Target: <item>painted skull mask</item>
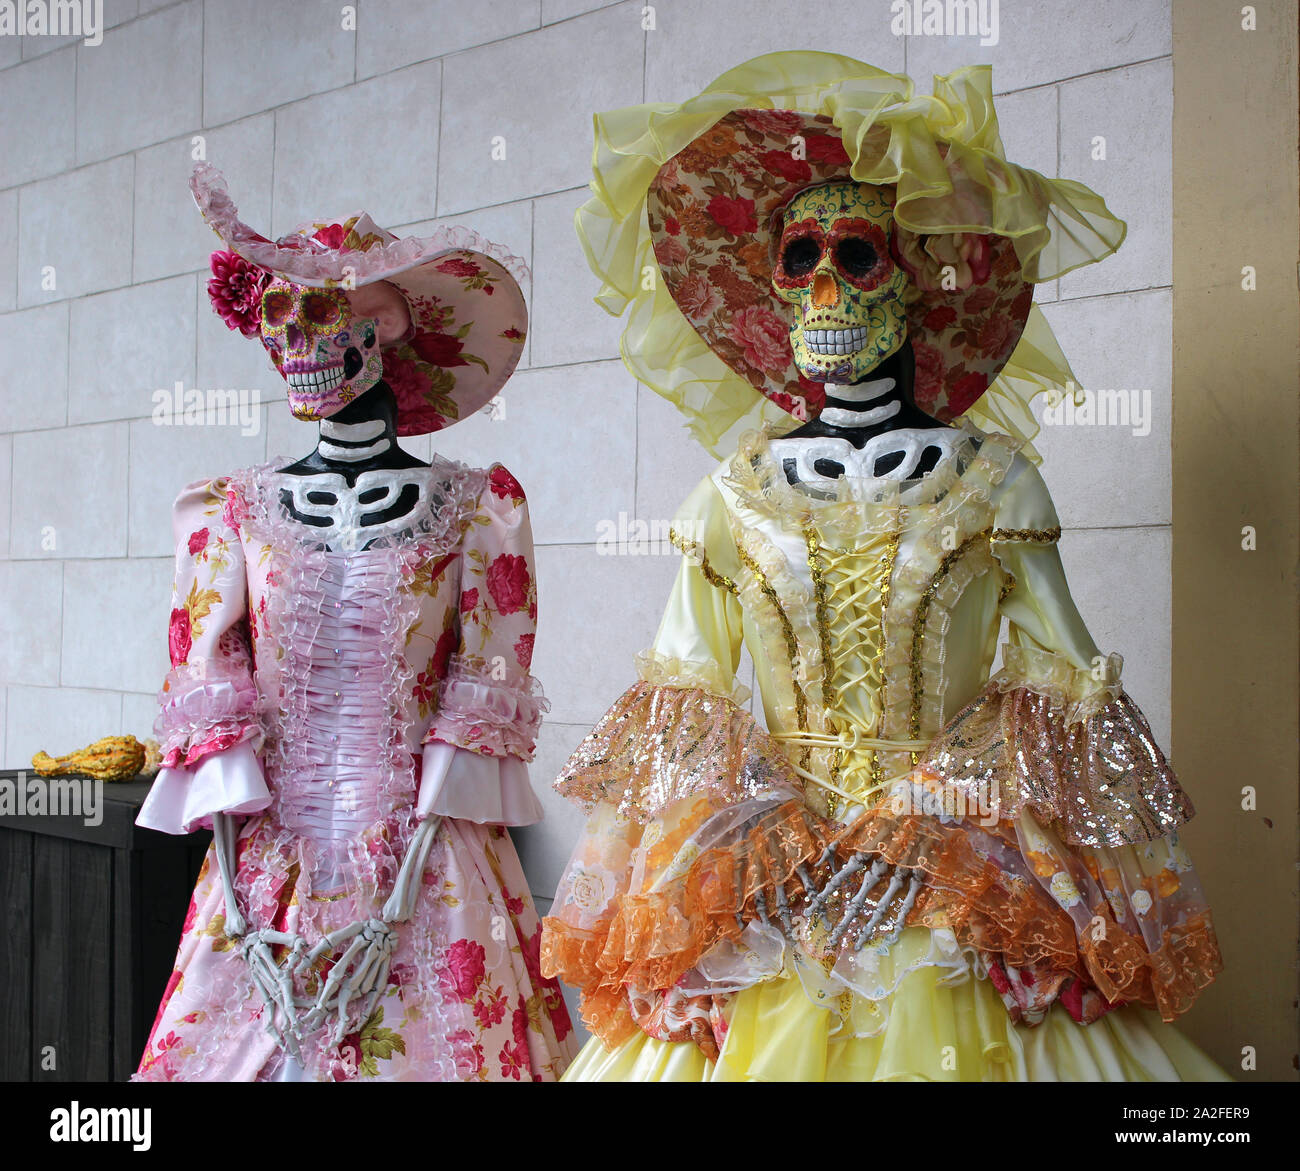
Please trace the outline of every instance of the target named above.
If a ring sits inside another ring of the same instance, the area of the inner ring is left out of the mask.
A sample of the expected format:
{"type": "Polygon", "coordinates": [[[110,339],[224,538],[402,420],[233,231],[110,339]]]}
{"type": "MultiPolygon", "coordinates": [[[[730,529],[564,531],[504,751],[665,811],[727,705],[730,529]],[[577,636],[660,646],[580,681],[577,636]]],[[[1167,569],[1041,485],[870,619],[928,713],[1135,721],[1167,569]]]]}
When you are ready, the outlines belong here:
{"type": "Polygon", "coordinates": [[[383,373],[382,346],[400,338],[411,326],[405,299],[395,288],[384,281],[349,292],[339,288],[304,287],[276,277],[262,291],[260,337],[273,362],[287,383],[290,410],[297,419],[314,420],[328,418],[379,382],[383,373]]]}
{"type": "Polygon", "coordinates": [[[893,192],[889,188],[854,182],[840,182],[810,188],[796,195],[786,207],[773,280],[774,294],[798,309],[789,333],[796,367],[806,378],[817,382],[850,383],[860,380],[901,346],[906,337],[906,312],[902,296],[910,281],[907,272],[894,261],[891,251],[893,192]]]}

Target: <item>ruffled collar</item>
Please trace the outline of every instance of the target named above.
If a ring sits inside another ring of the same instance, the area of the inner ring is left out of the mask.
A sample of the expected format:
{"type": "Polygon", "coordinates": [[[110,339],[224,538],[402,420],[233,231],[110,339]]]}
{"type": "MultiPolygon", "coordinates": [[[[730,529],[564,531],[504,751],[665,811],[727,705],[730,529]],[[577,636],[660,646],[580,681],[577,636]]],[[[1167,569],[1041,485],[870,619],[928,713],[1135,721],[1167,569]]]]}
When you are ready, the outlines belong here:
{"type": "Polygon", "coordinates": [[[769,450],[772,429],[745,432],[721,480],[741,506],[796,530],[812,525],[824,533],[846,535],[904,530],[939,523],[968,504],[989,500],[993,489],[1002,481],[1021,443],[1003,434],[983,434],[968,424],[960,428],[966,435],[927,475],[918,480],[901,481],[887,477],[846,477],[818,483],[816,495],[788,482],[782,467],[769,450]]]}

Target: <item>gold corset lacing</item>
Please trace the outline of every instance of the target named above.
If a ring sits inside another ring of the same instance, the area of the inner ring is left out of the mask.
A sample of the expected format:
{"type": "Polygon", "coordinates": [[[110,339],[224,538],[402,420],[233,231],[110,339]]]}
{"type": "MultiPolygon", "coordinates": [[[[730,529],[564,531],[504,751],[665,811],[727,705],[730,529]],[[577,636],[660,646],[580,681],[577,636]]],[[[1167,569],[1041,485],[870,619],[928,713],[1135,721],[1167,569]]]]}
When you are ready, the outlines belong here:
{"type": "Polygon", "coordinates": [[[857,549],[839,550],[824,546],[810,523],[803,528],[814,589],[823,672],[822,691],[824,720],[829,732],[778,733],[775,738],[784,743],[831,750],[829,778],[795,766],[800,775],[852,804],[867,805],[872,796],[900,777],[882,777],[881,752],[919,752],[929,747],[929,741],[884,739],[879,736],[884,715],[884,617],[889,604],[892,578],[900,537],[899,532],[882,532],[857,549]]]}

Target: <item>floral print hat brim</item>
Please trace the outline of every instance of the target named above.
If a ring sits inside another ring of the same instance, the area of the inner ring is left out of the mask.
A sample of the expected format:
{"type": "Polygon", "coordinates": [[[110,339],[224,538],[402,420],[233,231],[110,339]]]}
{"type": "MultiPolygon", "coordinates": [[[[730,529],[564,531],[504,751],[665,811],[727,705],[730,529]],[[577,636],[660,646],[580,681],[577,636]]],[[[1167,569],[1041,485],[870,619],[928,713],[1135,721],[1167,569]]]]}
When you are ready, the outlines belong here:
{"type": "Polygon", "coordinates": [[[235,257],[214,252],[209,292],[215,308],[231,327],[256,337],[261,288],[271,276],[310,287],[358,287],[384,280],[398,288],[408,304],[413,327],[404,339],[383,349],[383,378],[393,388],[398,405],[397,434],[411,437],[440,430],[469,417],[490,401],[514,371],[520,359],[527,328],[527,310],[521,284],[529,275],[522,259],[464,227],[441,227],[434,236],[399,238],[379,226],[363,211],[336,222],[308,222],[275,242],[242,223],[219,170],[201,162],[191,176],[191,191],[206,221],[235,257]]]}
{"type": "Polygon", "coordinates": [[[761,56],[724,74],[699,95],[675,107],[660,102],[597,115],[592,198],[579,210],[576,226],[589,262],[605,283],[597,300],[613,314],[632,307],[621,350],[632,373],[683,410],[696,436],[717,455],[726,451],[725,436],[766,423],[779,434],[820,413],[824,388],[799,376],[789,344],[789,309],[770,288],[782,209],[800,190],[851,179],[893,189],[896,256],[913,278],[907,294],[918,406],[946,422],[959,418],[1028,441],[1038,429],[1028,404],[1034,394],[1062,387],[1073,377],[1044,317],[1033,305],[1032,286],[1115,252],[1126,228],[1084,184],[1051,179],[1006,161],[993,108],[990,68],[976,65],[934,80],[934,96],[915,96],[911,80],[844,57],[814,51],[761,56]],[[943,288],[944,265],[956,272],[956,288],[943,288]]]}

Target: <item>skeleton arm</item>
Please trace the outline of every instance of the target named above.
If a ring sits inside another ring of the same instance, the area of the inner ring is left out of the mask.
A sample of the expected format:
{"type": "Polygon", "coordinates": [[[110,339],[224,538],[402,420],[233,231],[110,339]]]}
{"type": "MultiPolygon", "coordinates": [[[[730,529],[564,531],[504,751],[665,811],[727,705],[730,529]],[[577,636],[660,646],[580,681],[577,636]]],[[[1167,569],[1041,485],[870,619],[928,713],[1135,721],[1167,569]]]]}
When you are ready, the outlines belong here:
{"type": "Polygon", "coordinates": [[[224,927],[226,937],[238,943],[252,980],[268,1010],[266,1028],[287,1051],[299,1058],[296,1010],[304,1005],[295,997],[292,980],[293,965],[287,966],[277,963],[271,949],[274,945],[291,948],[295,962],[301,958],[306,949],[302,937],[268,929],[261,929],[249,932],[247,923],[239,908],[234,889],[235,860],[238,828],[232,815],[216,812],[213,816],[214,849],[226,908],[224,927]]]}
{"type": "Polygon", "coordinates": [[[242,938],[246,931],[246,923],[238,908],[233,886],[237,829],[232,816],[225,813],[215,813],[212,818],[213,824],[214,846],[226,909],[225,918],[225,935],[233,940],[242,938]]]}
{"type": "Polygon", "coordinates": [[[440,816],[430,816],[421,821],[408,847],[391,894],[381,912],[382,920],[388,923],[398,923],[407,921],[413,913],[420,888],[420,881],[431,849],[442,821],[440,816]]]}

